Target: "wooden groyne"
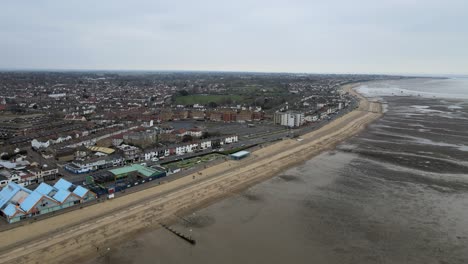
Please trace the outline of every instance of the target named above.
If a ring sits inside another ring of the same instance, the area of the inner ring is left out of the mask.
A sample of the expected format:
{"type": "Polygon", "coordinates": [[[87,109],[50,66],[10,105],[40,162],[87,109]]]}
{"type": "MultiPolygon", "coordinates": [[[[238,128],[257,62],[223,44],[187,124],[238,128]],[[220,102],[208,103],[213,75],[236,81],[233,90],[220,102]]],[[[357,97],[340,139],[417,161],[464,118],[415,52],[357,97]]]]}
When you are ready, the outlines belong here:
{"type": "Polygon", "coordinates": [[[191,244],[194,245],[196,244],[196,240],[194,239],[190,236],[184,234],[164,224],[160,224],[161,226],[170,232],[181,238],[191,244]]]}

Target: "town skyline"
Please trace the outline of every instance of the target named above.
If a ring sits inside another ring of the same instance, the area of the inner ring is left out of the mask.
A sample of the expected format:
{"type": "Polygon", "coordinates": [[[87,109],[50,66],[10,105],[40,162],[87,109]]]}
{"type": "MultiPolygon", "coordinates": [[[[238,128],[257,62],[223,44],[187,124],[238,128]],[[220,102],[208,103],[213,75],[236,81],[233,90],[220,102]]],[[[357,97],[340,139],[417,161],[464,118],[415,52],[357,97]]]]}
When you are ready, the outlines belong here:
{"type": "Polygon", "coordinates": [[[259,74],[286,74],[299,75],[303,74],[310,75],[380,75],[414,77],[449,78],[467,78],[468,74],[462,73],[429,73],[417,72],[413,73],[397,72],[394,73],[390,72],[316,72],[304,72],[296,71],[298,72],[276,71],[253,71],[231,70],[209,70],[211,69],[204,70],[176,69],[98,69],[72,69],[74,68],[66,69],[58,69],[52,68],[48,69],[24,68],[0,68],[0,72],[29,72],[33,73],[35,72],[42,73],[40,72],[59,73],[132,73],[143,73],[141,74],[150,73],[236,73],[259,74]]]}

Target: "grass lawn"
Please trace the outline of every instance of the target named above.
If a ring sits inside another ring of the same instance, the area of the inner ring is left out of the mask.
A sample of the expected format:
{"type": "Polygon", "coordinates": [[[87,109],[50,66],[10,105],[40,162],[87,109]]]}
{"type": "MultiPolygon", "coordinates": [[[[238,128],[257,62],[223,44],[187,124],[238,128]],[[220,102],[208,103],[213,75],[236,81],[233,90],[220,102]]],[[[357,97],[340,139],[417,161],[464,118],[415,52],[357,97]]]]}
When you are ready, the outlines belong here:
{"type": "Polygon", "coordinates": [[[228,101],[229,99],[233,103],[241,103],[243,102],[245,98],[239,95],[202,95],[196,94],[198,95],[177,96],[175,100],[176,104],[187,105],[197,104],[201,104],[205,105],[211,102],[214,102],[218,104],[222,104],[228,101]]]}
{"type": "Polygon", "coordinates": [[[176,168],[186,169],[202,163],[208,162],[224,156],[224,155],[213,153],[214,154],[209,154],[204,156],[187,159],[175,162],[173,162],[163,165],[165,167],[169,169],[178,169],[176,168]]]}

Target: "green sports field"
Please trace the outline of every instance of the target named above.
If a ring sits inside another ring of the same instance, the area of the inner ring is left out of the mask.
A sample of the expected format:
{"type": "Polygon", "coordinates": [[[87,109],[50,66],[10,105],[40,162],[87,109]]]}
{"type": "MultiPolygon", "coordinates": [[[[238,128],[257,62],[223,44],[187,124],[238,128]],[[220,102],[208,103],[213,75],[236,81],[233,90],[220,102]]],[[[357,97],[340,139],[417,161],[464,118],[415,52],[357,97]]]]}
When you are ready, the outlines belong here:
{"type": "Polygon", "coordinates": [[[245,98],[239,95],[201,95],[197,94],[198,95],[177,96],[175,99],[176,104],[186,105],[201,104],[205,105],[211,102],[213,102],[220,105],[222,104],[239,103],[243,103],[245,98]]]}

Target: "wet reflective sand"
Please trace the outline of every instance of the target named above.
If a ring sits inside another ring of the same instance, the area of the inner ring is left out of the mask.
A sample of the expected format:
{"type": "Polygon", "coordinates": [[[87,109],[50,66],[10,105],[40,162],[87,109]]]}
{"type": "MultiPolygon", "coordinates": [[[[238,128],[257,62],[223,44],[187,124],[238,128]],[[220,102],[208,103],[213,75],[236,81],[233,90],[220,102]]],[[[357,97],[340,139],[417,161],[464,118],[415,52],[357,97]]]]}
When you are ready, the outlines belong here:
{"type": "Polygon", "coordinates": [[[107,254],[94,259],[90,263],[468,263],[468,102],[453,100],[429,98],[384,97],[389,105],[385,116],[356,137],[338,146],[336,150],[322,154],[302,165],[284,172],[276,177],[189,215],[181,216],[173,228],[193,236],[198,243],[193,246],[164,229],[148,229],[130,240],[110,249],[107,254]]]}

